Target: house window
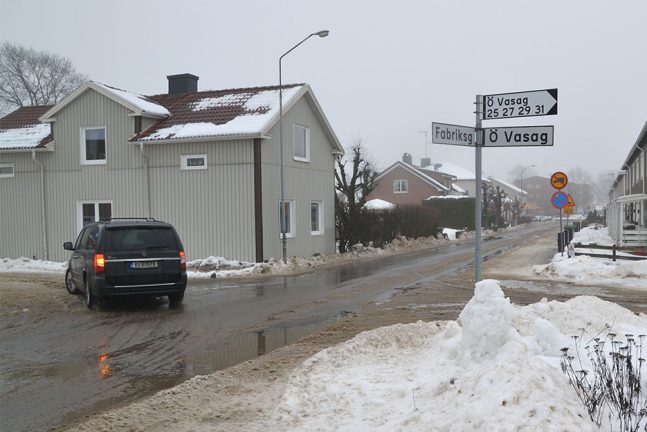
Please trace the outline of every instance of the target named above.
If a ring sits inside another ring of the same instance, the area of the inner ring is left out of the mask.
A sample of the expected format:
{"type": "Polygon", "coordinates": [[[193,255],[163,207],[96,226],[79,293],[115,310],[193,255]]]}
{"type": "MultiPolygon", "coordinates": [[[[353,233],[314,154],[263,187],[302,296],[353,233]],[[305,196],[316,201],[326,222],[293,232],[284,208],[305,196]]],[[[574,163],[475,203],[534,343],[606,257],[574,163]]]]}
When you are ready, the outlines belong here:
{"type": "Polygon", "coordinates": [[[298,161],[309,162],[310,157],[309,140],[309,129],[305,127],[297,125],[293,125],[293,155],[294,159],[298,161]]]}
{"type": "Polygon", "coordinates": [[[181,155],[181,169],[186,170],[196,170],[207,169],[207,154],[196,154],[194,155],[181,155]]]}
{"type": "Polygon", "coordinates": [[[393,192],[396,193],[407,193],[408,191],[408,180],[404,179],[400,179],[398,180],[394,180],[393,185],[393,192]]]}
{"type": "Polygon", "coordinates": [[[319,235],[323,234],[323,205],[321,201],[311,201],[310,208],[311,235],[319,235]]]}
{"type": "MultiPolygon", "coordinates": [[[[295,200],[285,200],[284,203],[283,210],[285,217],[285,229],[286,237],[295,237],[296,228],[295,225],[295,200]]],[[[281,229],[280,233],[281,235],[283,231],[281,229]]],[[[281,216],[279,213],[279,219],[281,216]]]]}
{"type": "Polygon", "coordinates": [[[13,163],[0,163],[0,178],[9,178],[14,177],[15,174],[14,167],[13,163]]]}
{"type": "Polygon", "coordinates": [[[81,163],[86,165],[99,164],[106,164],[106,130],[105,126],[100,128],[83,128],[81,134],[81,163]]]}
{"type": "Polygon", "coordinates": [[[142,117],[140,116],[135,116],[134,119],[134,133],[137,134],[141,132],[142,130],[142,117]]]}
{"type": "Polygon", "coordinates": [[[88,224],[98,221],[109,220],[112,216],[112,203],[104,201],[86,201],[77,203],[77,212],[78,228],[79,230],[88,224]]]}

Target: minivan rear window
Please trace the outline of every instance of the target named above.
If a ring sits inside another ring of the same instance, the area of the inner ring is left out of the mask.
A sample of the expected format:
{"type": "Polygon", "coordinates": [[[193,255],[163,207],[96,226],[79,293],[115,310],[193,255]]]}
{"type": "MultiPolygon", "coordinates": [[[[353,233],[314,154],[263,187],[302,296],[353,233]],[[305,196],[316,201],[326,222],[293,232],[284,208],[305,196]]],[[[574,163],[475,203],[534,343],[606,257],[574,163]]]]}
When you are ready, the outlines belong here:
{"type": "Polygon", "coordinates": [[[106,251],[127,251],[157,249],[162,250],[166,249],[177,250],[176,240],[172,229],[168,227],[122,227],[117,228],[111,228],[106,230],[106,251]]]}

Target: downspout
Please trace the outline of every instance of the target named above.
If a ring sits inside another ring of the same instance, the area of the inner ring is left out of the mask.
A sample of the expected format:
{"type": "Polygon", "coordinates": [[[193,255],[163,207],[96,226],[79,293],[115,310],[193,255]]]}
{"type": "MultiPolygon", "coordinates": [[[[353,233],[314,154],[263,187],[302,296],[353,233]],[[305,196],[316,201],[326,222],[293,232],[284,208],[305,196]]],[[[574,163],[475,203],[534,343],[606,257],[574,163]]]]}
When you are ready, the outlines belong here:
{"type": "Polygon", "coordinates": [[[44,168],[43,164],[36,159],[36,154],[35,150],[32,150],[32,160],[40,167],[41,187],[41,226],[43,241],[43,254],[44,260],[48,260],[48,252],[47,247],[48,243],[47,228],[45,192],[45,177],[44,168]]]}
{"type": "Polygon", "coordinates": [[[151,217],[151,212],[150,183],[149,164],[149,160],[146,156],[144,150],[143,143],[139,141],[140,149],[140,153],[144,161],[145,172],[146,182],[146,188],[147,210],[147,217],[151,217]]]}

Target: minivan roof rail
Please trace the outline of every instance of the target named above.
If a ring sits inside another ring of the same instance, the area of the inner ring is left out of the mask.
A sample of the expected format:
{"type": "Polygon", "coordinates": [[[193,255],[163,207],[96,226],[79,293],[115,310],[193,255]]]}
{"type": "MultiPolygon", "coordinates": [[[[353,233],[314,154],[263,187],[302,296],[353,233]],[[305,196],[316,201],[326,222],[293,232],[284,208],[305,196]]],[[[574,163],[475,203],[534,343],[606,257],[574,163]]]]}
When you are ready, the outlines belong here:
{"type": "Polygon", "coordinates": [[[149,222],[158,222],[157,220],[151,217],[111,217],[103,220],[108,221],[129,220],[141,220],[149,222]]]}

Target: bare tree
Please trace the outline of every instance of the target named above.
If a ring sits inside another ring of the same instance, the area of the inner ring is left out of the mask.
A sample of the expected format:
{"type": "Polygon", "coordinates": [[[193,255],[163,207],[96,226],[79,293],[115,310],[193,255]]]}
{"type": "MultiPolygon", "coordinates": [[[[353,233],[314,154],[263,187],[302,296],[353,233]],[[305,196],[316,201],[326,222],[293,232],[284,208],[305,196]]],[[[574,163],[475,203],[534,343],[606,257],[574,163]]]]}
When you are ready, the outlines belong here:
{"type": "Polygon", "coordinates": [[[590,210],[592,208],[594,199],[592,189],[593,191],[593,177],[589,171],[578,166],[570,169],[566,172],[569,179],[569,183],[566,190],[572,195],[576,205],[577,211],[581,212],[590,210]]]}
{"type": "Polygon", "coordinates": [[[366,202],[366,198],[375,187],[375,179],[377,175],[373,162],[367,158],[366,151],[359,138],[351,147],[350,152],[345,156],[339,155],[336,160],[335,178],[336,198],[335,202],[336,212],[336,225],[340,252],[345,252],[361,238],[361,229],[360,216],[362,208],[366,202]]]}
{"type": "Polygon", "coordinates": [[[43,51],[38,51],[4,41],[0,46],[0,109],[9,110],[23,106],[46,105],[55,104],[81,84],[87,77],[77,72],[69,58],[43,51]]]}

